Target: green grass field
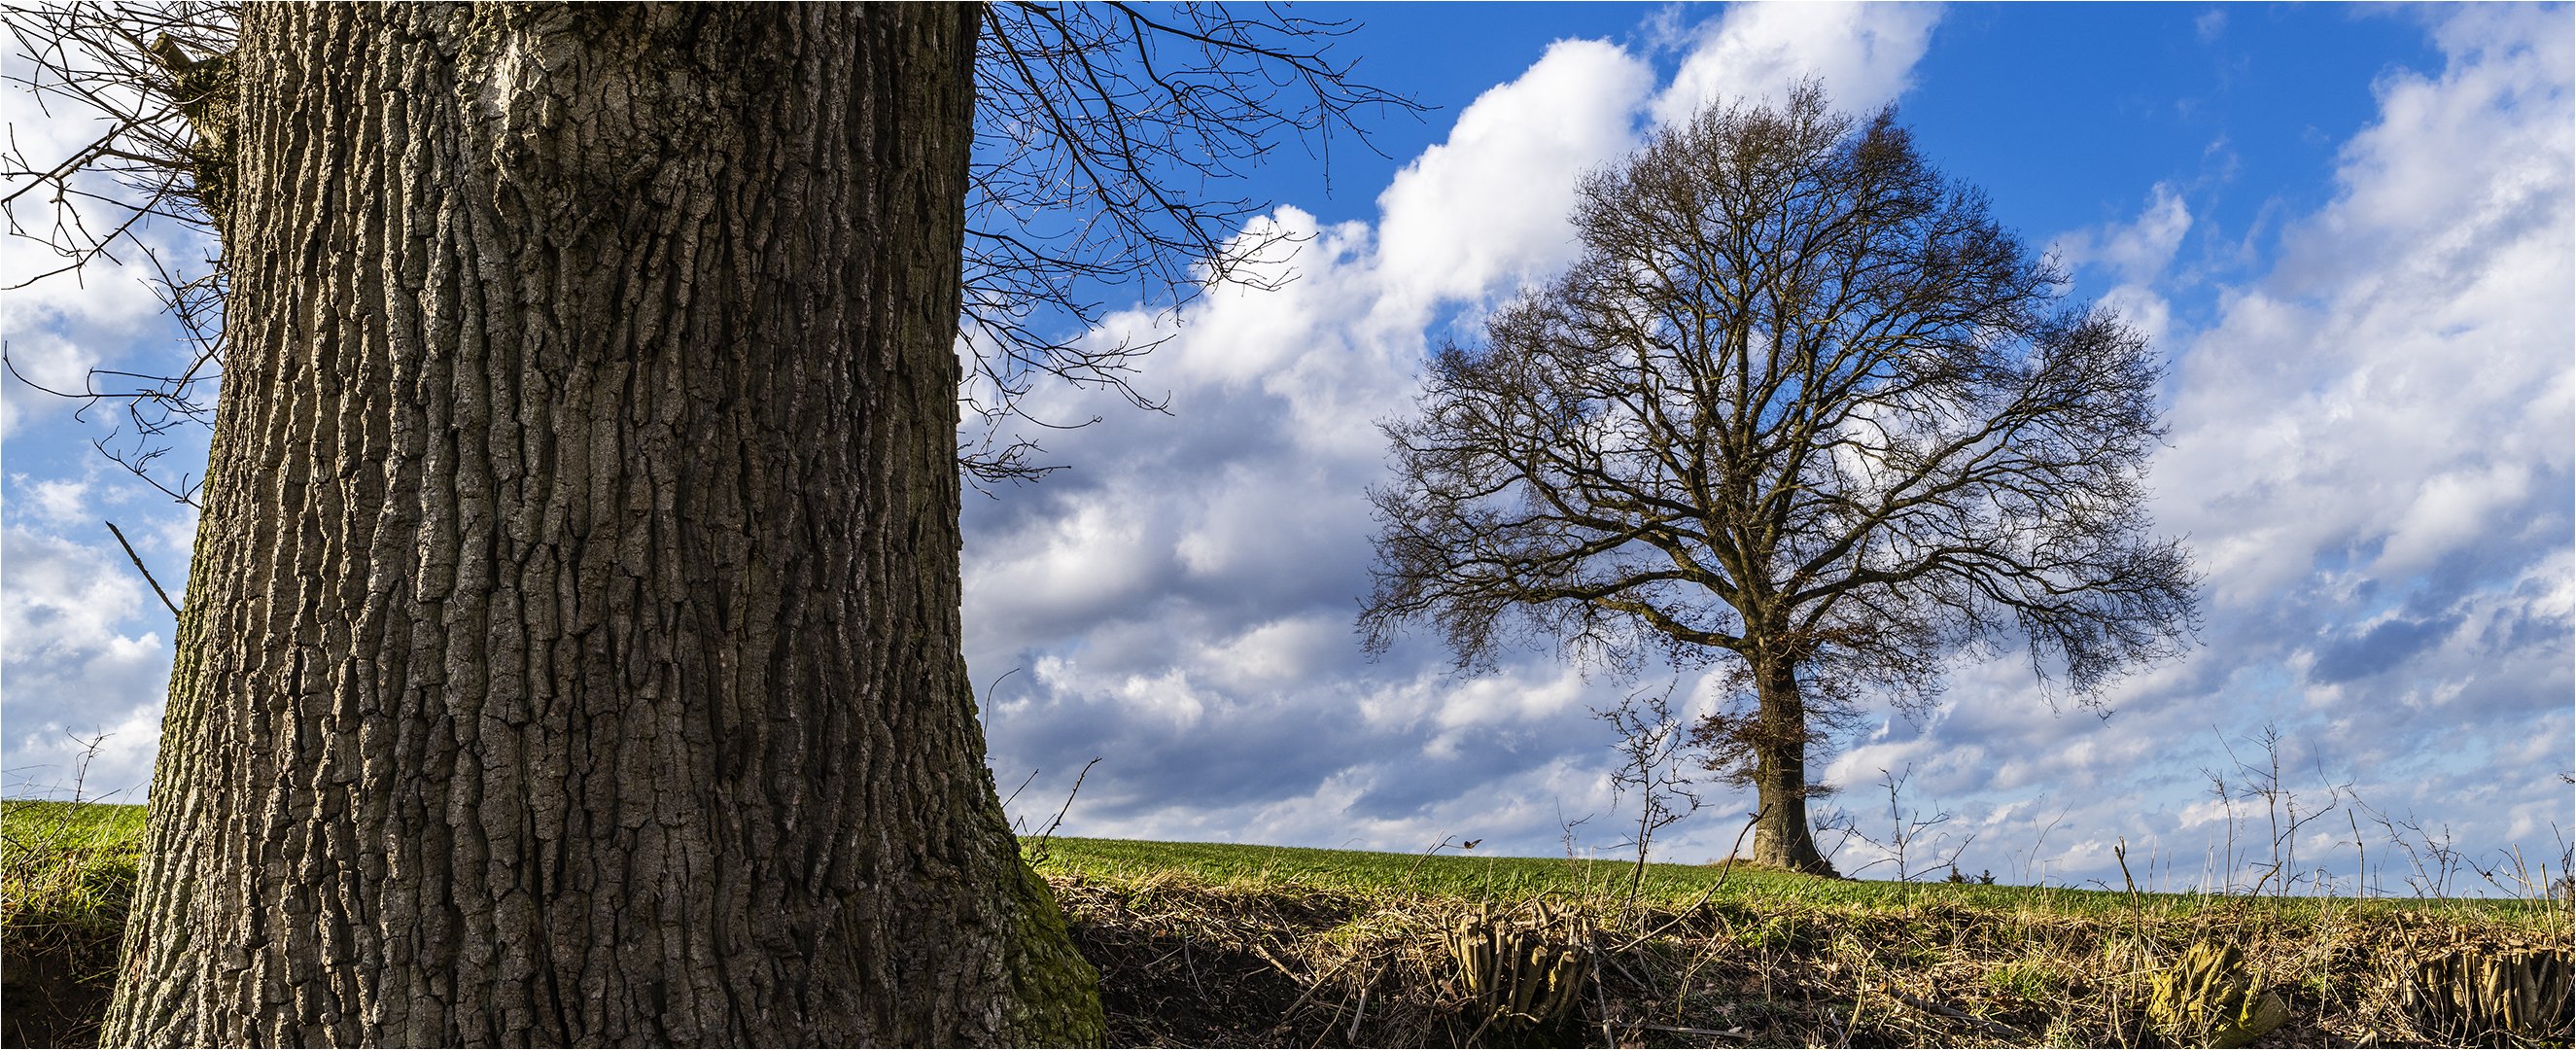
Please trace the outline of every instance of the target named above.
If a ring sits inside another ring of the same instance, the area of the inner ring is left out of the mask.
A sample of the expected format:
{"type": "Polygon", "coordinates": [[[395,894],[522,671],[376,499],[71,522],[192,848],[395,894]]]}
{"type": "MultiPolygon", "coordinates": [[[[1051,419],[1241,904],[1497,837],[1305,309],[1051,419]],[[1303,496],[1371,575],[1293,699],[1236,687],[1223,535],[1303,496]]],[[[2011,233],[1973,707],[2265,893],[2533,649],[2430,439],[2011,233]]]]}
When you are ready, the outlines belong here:
{"type": "MultiPolygon", "coordinates": [[[[1060,838],[1023,844],[1062,902],[1079,946],[1100,970],[1113,1043],[1131,1045],[1451,1045],[1539,1040],[1564,1045],[2158,1045],[2144,1008],[2155,972],[2204,939],[2243,949],[2253,979],[2285,1000],[2296,1018],[2264,1045],[2445,1044],[2408,1005],[2406,984],[2417,961],[2442,952],[2566,952],[2576,917],[2551,901],[2264,898],[2023,886],[1835,880],[1741,866],[1651,865],[1632,900],[1629,862],[1488,856],[1447,848],[1430,855],[1219,844],[1060,838]],[[1552,1032],[1485,1032],[1444,937],[1475,915],[1537,917],[1541,903],[1586,945],[1588,999],[1552,1032]]],[[[142,846],[142,807],[0,802],[9,1041],[13,1045],[70,1045],[94,1039],[142,846]]]]}
{"type": "Polygon", "coordinates": [[[143,839],[144,807],[32,801],[0,801],[0,975],[0,1035],[11,1046],[93,1045],[138,869],[143,839]]]}
{"type": "Polygon", "coordinates": [[[30,801],[0,801],[0,893],[6,896],[5,929],[13,936],[32,927],[56,925],[122,927],[126,896],[136,875],[142,845],[144,806],[30,801]]]}
{"type": "MultiPolygon", "coordinates": [[[[1056,838],[1046,843],[1037,869],[1043,874],[1141,885],[1161,881],[1254,892],[1272,889],[1318,889],[1360,894],[1397,894],[1439,899],[1515,901],[1539,896],[1625,904],[1635,866],[1627,861],[1485,856],[1449,849],[1430,855],[1231,844],[1056,838]]],[[[1637,894],[1640,906],[1667,911],[1701,900],[1874,910],[1940,905],[2089,917],[2144,915],[2160,918],[2187,917],[2213,907],[2241,911],[2251,907],[2284,921],[2353,908],[2390,914],[2460,913],[2494,921],[2542,923],[2565,920],[2564,909],[2529,900],[2471,898],[2444,900],[2218,896],[2206,894],[2138,893],[2076,888],[1826,879],[1749,866],[1650,864],[1637,894]]]]}

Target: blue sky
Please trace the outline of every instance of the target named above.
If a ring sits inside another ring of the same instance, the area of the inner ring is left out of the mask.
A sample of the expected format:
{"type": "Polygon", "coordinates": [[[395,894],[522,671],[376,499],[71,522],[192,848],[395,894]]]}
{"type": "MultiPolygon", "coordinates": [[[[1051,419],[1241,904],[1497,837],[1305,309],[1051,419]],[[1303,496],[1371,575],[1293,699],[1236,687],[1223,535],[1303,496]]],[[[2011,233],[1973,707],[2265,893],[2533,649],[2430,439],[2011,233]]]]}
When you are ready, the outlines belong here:
{"type": "MultiPolygon", "coordinates": [[[[1098,756],[1065,833],[1420,850],[1453,836],[1519,854],[1619,850],[1609,732],[1587,710],[1674,677],[1590,678],[1540,650],[1464,679],[1428,644],[1365,660],[1350,626],[1370,558],[1364,489],[1386,470],[1373,421],[1404,410],[1424,348],[1568,261],[1564,219],[1574,180],[1695,106],[1818,77],[1847,108],[1893,102],[1929,157],[1990,194],[1997,217],[2071,265],[2076,296],[2120,308],[2167,355],[2169,444],[2151,475],[2160,527],[2189,537],[2209,582],[2202,648],[2118,685],[2108,715],[2052,710],[2015,657],[1955,667],[1941,706],[1919,721],[1875,716],[1820,763],[1873,835],[1887,823],[1879,771],[1910,772],[1903,807],[1952,814],[1937,848],[2012,881],[2115,879],[2114,843],[2167,888],[2255,871],[2221,856],[2232,808],[2240,853],[2262,838],[2263,802],[2211,797],[2270,725],[2303,813],[2353,793],[2378,884],[2403,893],[2413,871],[2372,814],[2415,823],[2484,863],[2512,849],[2556,863],[2576,816],[2562,771],[2576,769],[2576,482],[2576,150],[2566,7],[1667,6],[1663,5],[1334,6],[1364,24],[1338,45],[1368,79],[1440,108],[1375,123],[1379,158],[1337,143],[1331,180],[1293,147],[1251,179],[1272,226],[1308,235],[1280,292],[1217,291],[1172,315],[1149,302],[1108,319],[1098,338],[1164,326],[1180,334],[1144,363],[1139,388],[1173,395],[1169,414],[1141,414],[1064,389],[1038,393],[1042,414],[1107,418],[1047,444],[1068,473],[967,500],[967,656],[986,697],[994,772],[1006,789],[1037,772],[1014,812],[1043,823],[1085,761],[1098,756]]],[[[88,449],[101,426],[13,383],[0,396],[1,759],[13,794],[69,780],[72,733],[110,733],[86,786],[133,789],[147,779],[171,623],[97,520],[115,517],[175,591],[193,521],[88,449]]],[[[0,325],[21,368],[60,380],[94,364],[147,363],[171,352],[130,272],[0,294],[0,325]]],[[[1662,856],[1695,861],[1723,853],[1750,801],[1713,790],[1710,811],[1668,833],[1662,856]]],[[[2352,877],[2355,835],[2342,813],[2301,832],[2298,862],[2352,877]]],[[[67,142],[76,132],[7,100],[20,139],[67,142]]],[[[1858,838],[1838,841],[1846,871],[1878,856],[1858,838]]],[[[23,242],[0,250],[6,275],[38,262],[23,242]]],[[[1675,687],[1697,705],[1713,690],[1694,672],[1675,687]]]]}

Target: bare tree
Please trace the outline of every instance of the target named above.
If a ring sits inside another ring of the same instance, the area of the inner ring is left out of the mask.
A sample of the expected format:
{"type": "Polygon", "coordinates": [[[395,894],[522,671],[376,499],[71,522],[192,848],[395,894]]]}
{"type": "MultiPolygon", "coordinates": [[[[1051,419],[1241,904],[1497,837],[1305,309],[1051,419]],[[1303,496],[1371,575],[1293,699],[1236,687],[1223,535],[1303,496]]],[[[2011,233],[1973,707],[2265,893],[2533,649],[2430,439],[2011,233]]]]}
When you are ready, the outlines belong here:
{"type": "Polygon", "coordinates": [[[10,12],[44,97],[101,118],[99,138],[67,160],[13,165],[8,215],[78,265],[150,244],[134,234],[150,218],[197,222],[220,236],[222,256],[202,263],[221,323],[185,374],[74,393],[138,406],[215,399],[202,502],[134,907],[106,1037],[122,1045],[1087,1043],[1103,1037],[1095,979],[1012,837],[990,776],[959,642],[959,479],[1025,474],[1012,447],[960,466],[961,317],[1022,359],[978,366],[1008,401],[1030,370],[1117,384],[1116,357],[1090,357],[1048,325],[1080,325],[1100,280],[1223,276],[1231,205],[1198,205],[1197,185],[1286,131],[1324,133],[1372,94],[1322,57],[1331,24],[1128,6],[303,4],[158,8],[106,4],[10,12]],[[1055,136],[1054,152],[990,154],[1007,121],[1041,114],[1015,141],[1055,136]],[[1057,228],[1051,215],[1130,212],[1057,228]]]}
{"type": "Polygon", "coordinates": [[[1416,416],[1386,422],[1397,478],[1372,492],[1380,522],[1375,588],[1359,620],[1370,645],[1382,651],[1408,622],[1433,623],[1464,669],[1484,668],[1517,635],[1553,638],[1575,658],[1628,667],[1655,653],[1680,663],[1727,660],[1750,695],[1749,712],[1709,724],[1705,736],[1757,786],[1764,807],[1755,857],[1809,871],[1831,870],[1815,849],[1805,807],[1809,746],[1873,693],[1911,710],[1934,697],[1949,660],[2025,645],[2038,678],[2091,704],[2123,667],[2180,653],[2196,620],[2195,581],[2180,543],[2150,536],[2141,477],[2160,430],[2153,398],[2161,366],[2143,338],[2108,310],[2063,304],[2060,273],[1995,223],[1981,195],[1932,169],[1888,110],[1864,121],[1836,114],[1811,83],[1779,105],[1709,109],[1583,185],[1573,221],[1583,253],[1566,274],[1495,314],[1478,343],[1446,346],[1430,364],[1416,416]]]}
{"type": "Polygon", "coordinates": [[[1873,847],[1881,856],[1850,871],[1851,877],[1858,878],[1862,873],[1880,864],[1893,863],[1896,881],[1909,882],[1934,871],[1949,868],[1951,882],[1967,882],[1954,863],[1976,837],[1973,832],[1953,844],[1949,832],[1937,832],[1928,843],[1925,835],[1953,821],[1954,814],[1943,808],[1926,817],[1920,809],[1906,807],[1901,796],[1913,774],[1911,763],[1899,772],[1881,768],[1882,779],[1876,783],[1886,795],[1890,837],[1882,841],[1866,832],[1861,815],[1833,806],[1815,822],[1816,831],[1841,834],[1836,846],[1819,851],[1830,861],[1853,838],[1873,847]],[[1910,864],[1910,856],[1932,853],[1929,864],[1919,867],[1910,864]],[[1938,853],[1945,844],[1951,848],[1946,856],[1938,853]]]}
{"type": "Polygon", "coordinates": [[[1678,678],[1661,690],[1631,693],[1611,708],[1595,709],[1594,714],[1614,729],[1621,761],[1610,777],[1614,796],[1633,791],[1637,794],[1637,820],[1631,841],[1637,852],[1626,904],[1633,908],[1649,865],[1651,843],[1657,832],[1696,813],[1705,803],[1688,769],[1690,750],[1686,711],[1677,712],[1672,702],[1678,678]]]}
{"type": "MultiPolygon", "coordinates": [[[[2239,756],[2226,736],[2212,727],[2238,778],[2231,791],[2225,774],[2203,767],[2200,771],[2224,797],[2219,800],[2229,825],[2226,833],[2230,864],[2235,864],[2235,801],[2262,801],[2266,836],[2270,845],[2269,862],[2247,892],[2258,896],[2267,882],[2281,897],[2292,893],[2299,878],[2308,876],[2314,886],[2323,886],[2324,871],[2300,872],[2297,852],[2301,829],[2343,807],[2359,805],[2352,782],[2336,783],[2325,772],[2321,755],[2314,758],[2317,780],[2326,793],[2321,807],[2310,793],[2307,813],[2301,810],[2302,795],[2284,778],[2282,753],[2288,741],[2275,724],[2266,724],[2259,733],[2244,740],[2262,753],[2253,761],[2239,756]]],[[[2232,892],[2236,868],[2229,867],[2223,891],[2232,892]]]]}

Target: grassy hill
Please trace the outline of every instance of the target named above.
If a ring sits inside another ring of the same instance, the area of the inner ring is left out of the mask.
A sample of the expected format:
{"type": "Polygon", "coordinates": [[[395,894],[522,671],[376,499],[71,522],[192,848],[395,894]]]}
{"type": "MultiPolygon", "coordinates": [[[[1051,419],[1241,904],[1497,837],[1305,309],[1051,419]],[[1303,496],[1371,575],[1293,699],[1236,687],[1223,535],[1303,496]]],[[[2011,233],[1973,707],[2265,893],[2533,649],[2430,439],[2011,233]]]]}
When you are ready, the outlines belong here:
{"type": "MultiPolygon", "coordinates": [[[[1247,892],[1308,889],[1460,900],[1514,900],[1541,895],[1625,904],[1635,866],[1632,861],[1486,856],[1451,850],[1432,855],[1233,844],[1057,838],[1031,850],[1041,872],[1056,880],[1079,879],[1145,885],[1167,880],[1247,892]]],[[[1930,903],[2075,916],[2192,916],[2214,908],[2232,913],[2257,905],[2267,915],[2281,918],[2356,907],[2351,899],[2225,897],[2206,894],[2140,893],[2059,887],[1827,879],[1750,866],[1651,864],[1637,894],[1638,906],[1665,909],[1687,906],[1707,894],[1711,903],[1759,900],[1781,905],[1885,910],[1930,903]]],[[[2357,905],[2370,914],[2448,914],[2499,921],[2541,923],[2566,916],[2537,901],[2461,897],[2447,900],[2372,899],[2357,905]]]]}
{"type": "MultiPolygon", "coordinates": [[[[1741,867],[1653,865],[1631,898],[1629,863],[1056,838],[1025,847],[1062,902],[1085,954],[1099,967],[1115,1045],[1191,1045],[2171,1045],[2145,1009],[2156,977],[2198,941],[2238,948],[2256,992],[2278,997],[2290,1019],[2256,1045],[2429,1045],[2466,1039],[2406,1001],[2417,963],[2463,949],[2478,958],[2569,949],[2572,918],[2563,903],[2482,900],[2412,901],[2137,894],[2042,887],[1852,882],[1741,867]],[[1451,946],[1461,927],[1557,961],[1565,1012],[1543,1024],[1502,1018],[1475,992],[1451,946]]],[[[5,856],[6,1043],[61,1046],[93,1039],[140,846],[140,808],[11,802],[0,807],[5,856]]]]}

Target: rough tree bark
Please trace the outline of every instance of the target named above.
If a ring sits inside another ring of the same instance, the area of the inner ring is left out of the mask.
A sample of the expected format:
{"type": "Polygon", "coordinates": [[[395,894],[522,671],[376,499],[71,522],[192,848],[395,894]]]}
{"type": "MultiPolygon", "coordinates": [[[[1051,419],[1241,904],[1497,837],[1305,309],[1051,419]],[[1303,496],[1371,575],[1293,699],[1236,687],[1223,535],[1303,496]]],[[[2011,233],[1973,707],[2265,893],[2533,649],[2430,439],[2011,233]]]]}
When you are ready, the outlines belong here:
{"type": "Polygon", "coordinates": [[[1833,868],[1814,843],[1807,802],[1812,787],[1807,776],[1806,752],[1811,735],[1806,704],[1800,692],[1795,661],[1774,657],[1756,662],[1756,731],[1752,743],[1755,785],[1759,807],[1754,825],[1754,861],[1798,871],[1831,874],[1833,868]]]}
{"type": "Polygon", "coordinates": [[[1094,973],[1072,949],[1050,896],[1020,861],[993,791],[960,651],[954,353],[977,12],[955,5],[582,6],[248,6],[235,63],[242,95],[227,240],[230,356],[151,808],[150,840],[107,1040],[134,1045],[1064,1043],[1101,1037],[1094,973]]]}

